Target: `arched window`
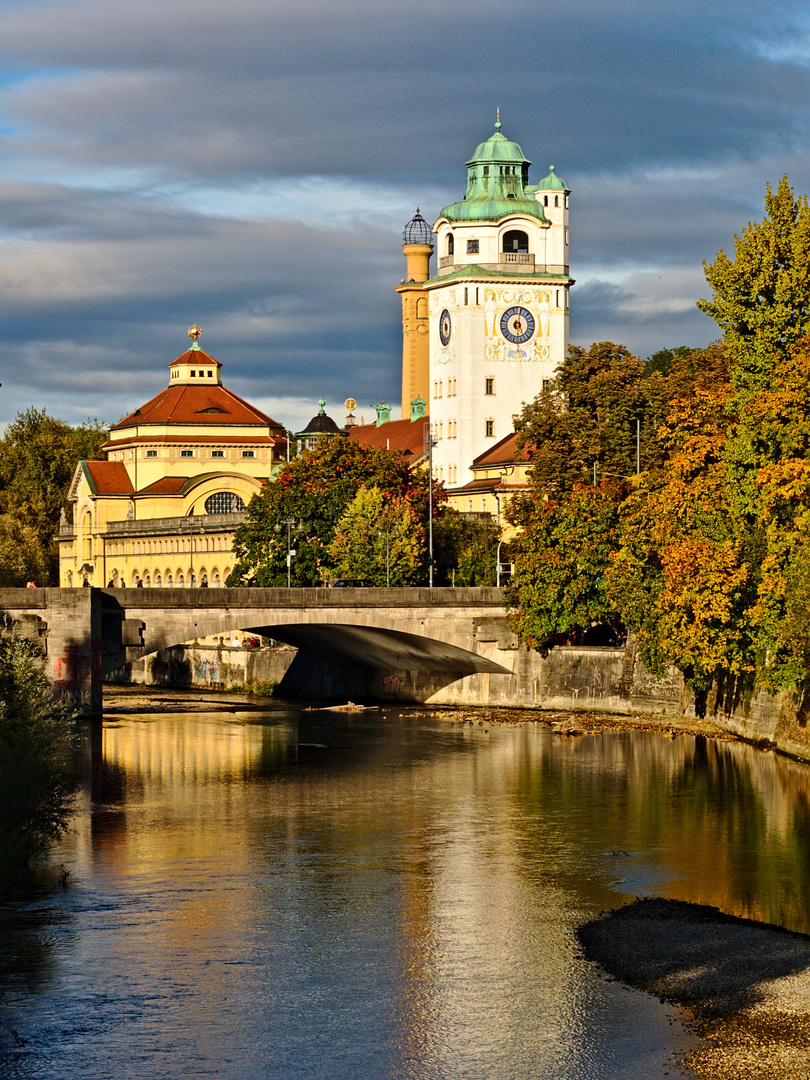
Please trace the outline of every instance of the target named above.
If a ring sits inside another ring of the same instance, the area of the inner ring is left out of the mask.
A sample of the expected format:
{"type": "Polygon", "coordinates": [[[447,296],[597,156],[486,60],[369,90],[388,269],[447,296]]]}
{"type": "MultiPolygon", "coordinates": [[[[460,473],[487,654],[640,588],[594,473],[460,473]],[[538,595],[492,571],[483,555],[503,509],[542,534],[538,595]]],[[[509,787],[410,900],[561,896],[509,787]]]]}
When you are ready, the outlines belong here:
{"type": "Polygon", "coordinates": [[[454,234],[450,233],[447,239],[447,255],[454,255],[454,234]]]}
{"type": "Polygon", "coordinates": [[[149,573],[150,572],[146,572],[144,576],[144,587],[151,587],[151,577],[149,573]]]}
{"type": "Polygon", "coordinates": [[[215,571],[213,575],[213,587],[217,588],[221,587],[221,581],[219,573],[215,571]]]}
{"type": "Polygon", "coordinates": [[[178,587],[184,587],[185,583],[184,575],[182,571],[178,571],[176,581],[178,587]]]}
{"type": "Polygon", "coordinates": [[[161,587],[162,583],[161,575],[159,571],[155,571],[154,582],[155,587],[161,587]]]}
{"type": "Polygon", "coordinates": [[[232,492],[217,492],[206,499],[204,507],[207,514],[240,513],[245,510],[245,505],[243,500],[236,494],[232,492]]]}
{"type": "Polygon", "coordinates": [[[171,588],[173,585],[173,577],[171,572],[167,570],[165,577],[166,583],[166,587],[171,588]]]}
{"type": "Polygon", "coordinates": [[[83,515],[81,528],[82,538],[82,557],[83,561],[88,562],[92,561],[93,553],[92,522],[92,514],[88,511],[83,515]]]}
{"type": "Polygon", "coordinates": [[[510,230],[504,234],[502,248],[503,252],[513,252],[528,253],[529,249],[529,244],[528,235],[524,232],[520,230],[510,230]]]}

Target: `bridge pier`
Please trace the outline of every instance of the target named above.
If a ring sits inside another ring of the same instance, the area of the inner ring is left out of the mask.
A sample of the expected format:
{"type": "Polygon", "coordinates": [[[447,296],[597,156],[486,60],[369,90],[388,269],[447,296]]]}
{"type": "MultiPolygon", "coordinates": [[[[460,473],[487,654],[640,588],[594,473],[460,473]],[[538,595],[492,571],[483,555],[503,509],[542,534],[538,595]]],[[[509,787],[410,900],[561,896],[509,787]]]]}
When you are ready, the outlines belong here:
{"type": "Polygon", "coordinates": [[[87,716],[100,716],[102,711],[103,640],[102,597],[99,590],[88,588],[65,589],[47,588],[43,589],[0,589],[0,616],[11,619],[25,635],[38,641],[44,652],[46,673],[57,701],[87,716]]]}

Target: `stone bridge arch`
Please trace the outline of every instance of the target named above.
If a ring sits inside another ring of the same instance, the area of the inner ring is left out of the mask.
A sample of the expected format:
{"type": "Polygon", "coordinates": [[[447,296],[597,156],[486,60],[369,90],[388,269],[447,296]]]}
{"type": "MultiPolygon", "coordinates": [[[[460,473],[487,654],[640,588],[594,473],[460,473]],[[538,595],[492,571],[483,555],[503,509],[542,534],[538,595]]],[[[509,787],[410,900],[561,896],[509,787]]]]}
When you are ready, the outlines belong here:
{"type": "MultiPolygon", "coordinates": [[[[481,635],[481,623],[503,622],[498,590],[470,589],[314,589],[124,590],[107,592],[109,606],[116,601],[126,612],[126,626],[140,625],[141,641],[127,643],[127,660],[133,660],[194,639],[229,635],[235,631],[261,634],[319,655],[334,656],[379,669],[397,666],[405,669],[462,674],[478,672],[509,674],[508,669],[489,655],[481,635]],[[498,593],[496,599],[482,594],[498,593]]],[[[110,654],[104,665],[105,675],[119,666],[110,654]]]]}
{"type": "Polygon", "coordinates": [[[181,642],[242,630],[277,637],[305,652],[374,673],[368,684],[368,695],[378,694],[382,679],[395,676],[420,700],[426,700],[437,688],[462,680],[498,680],[503,689],[513,677],[515,639],[506,627],[499,589],[140,589],[0,589],[0,610],[25,627],[45,645],[48,675],[59,697],[90,714],[101,712],[102,678],[122,665],[181,642]]]}

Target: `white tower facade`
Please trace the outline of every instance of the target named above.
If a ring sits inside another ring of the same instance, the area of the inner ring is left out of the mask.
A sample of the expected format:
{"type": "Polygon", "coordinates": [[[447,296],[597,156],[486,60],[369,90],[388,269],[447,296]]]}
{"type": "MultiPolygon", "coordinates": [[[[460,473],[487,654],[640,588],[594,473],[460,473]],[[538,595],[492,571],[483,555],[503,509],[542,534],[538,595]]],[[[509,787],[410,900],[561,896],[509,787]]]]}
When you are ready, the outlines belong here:
{"type": "Polygon", "coordinates": [[[537,185],[528,185],[529,162],[518,145],[502,136],[499,121],[494,134],[478,147],[468,163],[468,189],[461,201],[443,208],[434,226],[438,264],[437,274],[423,285],[429,296],[430,416],[436,442],[434,453],[434,474],[450,489],[459,489],[471,479],[471,461],[513,430],[513,417],[550,382],[568,350],[569,306],[569,190],[551,167],[549,175],[537,185]]]}

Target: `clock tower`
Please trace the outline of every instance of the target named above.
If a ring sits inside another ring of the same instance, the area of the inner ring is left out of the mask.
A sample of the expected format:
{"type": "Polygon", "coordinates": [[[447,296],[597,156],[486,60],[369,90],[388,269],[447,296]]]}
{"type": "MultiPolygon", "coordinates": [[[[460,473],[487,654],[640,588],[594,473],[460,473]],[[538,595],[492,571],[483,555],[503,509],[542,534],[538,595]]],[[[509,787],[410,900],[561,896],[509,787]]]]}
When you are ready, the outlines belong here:
{"type": "Polygon", "coordinates": [[[437,273],[422,285],[428,297],[428,322],[430,415],[436,441],[433,458],[437,478],[453,490],[472,480],[471,461],[513,430],[513,417],[548,384],[567,352],[570,278],[568,251],[569,190],[551,166],[548,175],[539,184],[529,185],[529,164],[520,146],[503,136],[499,120],[491,137],[479,145],[468,163],[468,188],[461,200],[444,208],[433,226],[438,262],[437,273]]]}

